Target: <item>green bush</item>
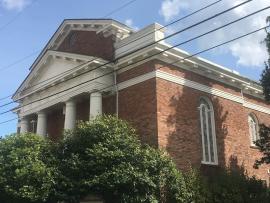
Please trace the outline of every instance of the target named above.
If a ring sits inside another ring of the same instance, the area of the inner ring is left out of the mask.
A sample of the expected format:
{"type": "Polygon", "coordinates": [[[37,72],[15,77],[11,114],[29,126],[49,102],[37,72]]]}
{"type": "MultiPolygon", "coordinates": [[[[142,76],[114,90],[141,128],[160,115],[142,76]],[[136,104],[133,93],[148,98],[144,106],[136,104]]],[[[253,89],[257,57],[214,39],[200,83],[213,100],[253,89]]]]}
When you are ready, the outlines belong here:
{"type": "Polygon", "coordinates": [[[187,188],[191,195],[190,198],[191,202],[198,203],[269,203],[270,201],[269,190],[263,182],[259,180],[254,177],[248,177],[246,173],[244,173],[243,169],[234,169],[229,168],[225,169],[219,169],[215,174],[208,176],[203,176],[197,171],[193,169],[184,175],[187,188]]]}
{"type": "Polygon", "coordinates": [[[60,182],[62,183],[59,187],[59,197],[71,202],[76,201],[90,193],[100,195],[110,202],[132,202],[136,203],[143,202],[186,202],[187,192],[182,174],[177,170],[175,165],[169,157],[163,152],[150,147],[141,145],[135,132],[127,123],[114,117],[109,116],[98,118],[92,122],[80,123],[77,129],[66,133],[63,140],[60,144],[58,154],[58,159],[62,161],[59,165],[62,176],[60,182]]]}
{"type": "Polygon", "coordinates": [[[241,169],[229,169],[229,168],[225,170],[221,170],[217,175],[213,177],[209,177],[208,180],[209,190],[211,194],[211,202],[215,203],[226,202],[233,202],[254,203],[258,203],[256,202],[265,203],[270,202],[269,193],[268,189],[261,180],[259,180],[254,177],[250,177],[241,169]]]}
{"type": "Polygon", "coordinates": [[[37,135],[30,134],[10,135],[0,140],[0,203],[36,203],[58,201],[77,202],[89,194],[101,196],[108,202],[139,203],[217,203],[225,202],[240,203],[262,203],[270,202],[268,189],[262,182],[254,177],[249,177],[241,169],[235,170],[231,169],[221,170],[214,175],[206,177],[196,170],[192,169],[186,173],[181,173],[166,152],[141,144],[135,131],[126,122],[111,116],[104,116],[90,122],[80,123],[75,130],[66,132],[63,139],[58,143],[53,143],[37,135]]]}
{"type": "Polygon", "coordinates": [[[51,149],[52,146],[50,142],[39,136],[31,134],[22,134],[18,135],[14,134],[1,139],[0,140],[0,203],[27,202],[43,202],[49,199],[53,192],[55,185],[54,178],[56,174],[56,167],[54,163],[54,156],[51,149]]]}

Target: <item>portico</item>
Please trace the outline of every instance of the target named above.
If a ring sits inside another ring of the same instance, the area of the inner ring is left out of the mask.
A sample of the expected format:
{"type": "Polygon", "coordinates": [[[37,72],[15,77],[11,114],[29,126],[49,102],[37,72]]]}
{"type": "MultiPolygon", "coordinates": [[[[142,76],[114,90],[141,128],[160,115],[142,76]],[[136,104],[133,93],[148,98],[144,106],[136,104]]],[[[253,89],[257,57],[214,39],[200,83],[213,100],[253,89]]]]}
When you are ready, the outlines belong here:
{"type": "MultiPolygon", "coordinates": [[[[48,128],[47,130],[49,120],[48,118],[48,114],[55,112],[55,108],[47,108],[36,113],[36,120],[32,120],[30,115],[28,115],[21,117],[18,125],[20,128],[20,133],[33,132],[39,134],[37,135],[46,136],[48,135],[48,128]],[[31,122],[35,122],[36,126],[37,127],[31,128],[31,122]]],[[[79,112],[77,112],[77,106],[80,105],[80,101],[84,99],[85,99],[85,95],[84,97],[75,97],[68,100],[60,105],[58,105],[57,109],[61,109],[61,112],[64,117],[64,130],[70,130],[74,129],[76,125],[76,121],[80,120],[79,112]]],[[[89,93],[89,99],[90,97],[89,104],[89,112],[85,112],[83,113],[88,114],[88,120],[92,120],[103,113],[102,108],[102,93],[98,92],[92,92],[94,93],[89,93]]]]}
{"type": "Polygon", "coordinates": [[[108,63],[106,60],[74,54],[53,51],[49,51],[42,59],[35,69],[34,69],[21,88],[23,90],[16,95],[16,99],[21,101],[17,112],[19,116],[19,126],[21,134],[30,131],[45,137],[48,133],[48,117],[55,108],[61,111],[61,113],[64,118],[63,129],[68,130],[75,129],[77,119],[77,102],[85,99],[89,100],[88,104],[89,108],[87,120],[92,120],[97,116],[102,114],[102,96],[103,92],[109,92],[113,90],[114,79],[113,74],[107,74],[113,71],[112,66],[106,66],[101,69],[94,69],[100,64],[104,64],[108,63]],[[39,81],[46,81],[46,83],[42,85],[39,81]],[[52,81],[43,76],[50,78],[55,77],[52,81]],[[63,69],[60,73],[59,69],[63,69]],[[76,85],[82,83],[84,85],[76,85]],[[35,124],[35,128],[31,126],[35,124]]]}

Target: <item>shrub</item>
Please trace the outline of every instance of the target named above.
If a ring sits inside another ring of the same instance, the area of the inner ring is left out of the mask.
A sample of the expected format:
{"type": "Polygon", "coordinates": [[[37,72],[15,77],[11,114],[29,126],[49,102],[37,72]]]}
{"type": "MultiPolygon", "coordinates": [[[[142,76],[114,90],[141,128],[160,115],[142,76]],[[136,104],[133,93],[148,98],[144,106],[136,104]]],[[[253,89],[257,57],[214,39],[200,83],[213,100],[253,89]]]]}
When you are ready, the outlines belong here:
{"type": "Polygon", "coordinates": [[[112,202],[145,202],[186,202],[187,192],[182,174],[177,170],[175,165],[169,157],[163,152],[141,144],[134,130],[126,122],[111,116],[104,116],[90,122],[80,123],[74,131],[67,132],[59,148],[58,154],[60,170],[62,175],[58,196],[67,201],[76,201],[90,193],[100,195],[112,202]]]}
{"type": "Polygon", "coordinates": [[[208,185],[209,191],[211,195],[210,202],[217,203],[225,202],[254,203],[265,203],[270,202],[269,193],[268,189],[264,183],[260,180],[259,180],[254,177],[250,177],[245,173],[243,169],[232,169],[228,168],[226,169],[222,169],[214,176],[208,178],[208,185]]]}
{"type": "Polygon", "coordinates": [[[39,136],[31,134],[22,134],[18,135],[14,134],[0,140],[0,202],[6,203],[19,202],[43,202],[49,199],[53,191],[55,185],[54,178],[56,171],[56,169],[53,163],[54,157],[51,150],[51,146],[50,142],[39,136]]]}

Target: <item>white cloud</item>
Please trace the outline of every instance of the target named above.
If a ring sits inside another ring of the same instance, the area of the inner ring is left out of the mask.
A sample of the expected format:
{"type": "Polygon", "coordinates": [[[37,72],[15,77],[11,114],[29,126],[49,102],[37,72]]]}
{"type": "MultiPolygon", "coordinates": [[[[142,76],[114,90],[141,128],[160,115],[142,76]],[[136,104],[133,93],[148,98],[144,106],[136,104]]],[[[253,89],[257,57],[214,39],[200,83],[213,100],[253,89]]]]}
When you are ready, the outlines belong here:
{"type": "Polygon", "coordinates": [[[5,9],[10,10],[16,10],[20,11],[24,9],[29,3],[30,5],[30,0],[0,0],[1,4],[5,9]]]}
{"type": "MultiPolygon", "coordinates": [[[[216,50],[214,50],[214,54],[221,54],[229,52],[237,60],[237,64],[249,67],[259,67],[264,68],[263,64],[267,57],[265,45],[261,43],[266,35],[264,31],[262,31],[231,43],[216,50]]],[[[266,18],[269,14],[269,10],[260,13],[246,19],[226,28],[201,38],[196,41],[199,51],[229,40],[257,29],[266,25],[266,18]]],[[[186,32],[180,34],[178,38],[170,41],[173,42],[179,42],[180,37],[185,40],[206,32],[220,26],[270,5],[269,2],[265,0],[256,0],[235,9],[208,22],[194,28],[186,32]]],[[[204,0],[164,0],[161,6],[160,13],[163,17],[165,22],[174,18],[180,18],[177,16],[183,16],[183,13],[190,13],[205,6],[211,2],[204,0]]],[[[244,0],[239,1],[233,0],[223,0],[223,1],[210,8],[187,19],[170,28],[170,30],[179,30],[195,23],[244,1],[244,0]]]]}
{"type": "Polygon", "coordinates": [[[126,25],[132,28],[136,31],[139,29],[137,26],[135,26],[132,19],[126,19],[125,22],[126,25]]]}
{"type": "Polygon", "coordinates": [[[170,20],[174,17],[178,15],[179,14],[181,9],[187,9],[189,5],[188,2],[183,1],[179,0],[165,0],[164,2],[163,0],[161,7],[160,11],[159,11],[162,16],[164,16],[166,22],[170,20]]]}

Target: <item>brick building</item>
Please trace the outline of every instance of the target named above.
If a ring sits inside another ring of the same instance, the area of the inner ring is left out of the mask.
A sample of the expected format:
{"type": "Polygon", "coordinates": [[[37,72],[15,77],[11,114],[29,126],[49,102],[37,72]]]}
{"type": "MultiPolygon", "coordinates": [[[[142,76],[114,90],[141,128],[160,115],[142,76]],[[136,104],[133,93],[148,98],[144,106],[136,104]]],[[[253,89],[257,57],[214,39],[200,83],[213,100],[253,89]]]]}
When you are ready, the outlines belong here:
{"type": "Polygon", "coordinates": [[[77,120],[90,120],[101,114],[116,114],[121,118],[129,121],[137,130],[141,140],[153,146],[166,149],[172,157],[179,168],[184,170],[191,166],[199,167],[209,170],[228,165],[244,167],[250,175],[255,175],[262,179],[269,181],[268,167],[264,165],[257,170],[253,169],[254,161],[261,156],[253,141],[258,139],[258,125],[261,123],[270,124],[270,106],[264,101],[261,87],[255,82],[240,75],[236,72],[198,57],[185,58],[190,55],[182,50],[175,48],[161,40],[164,36],[164,31],[160,25],[154,24],[135,32],[129,27],[111,19],[81,19],[77,20],[65,20],[60,26],[30,68],[30,72],[12,98],[20,103],[15,110],[19,117],[18,128],[20,132],[30,131],[57,140],[63,129],[73,129],[77,120]]]}

